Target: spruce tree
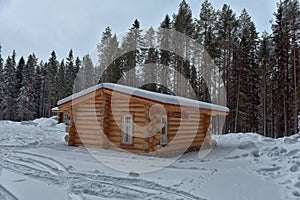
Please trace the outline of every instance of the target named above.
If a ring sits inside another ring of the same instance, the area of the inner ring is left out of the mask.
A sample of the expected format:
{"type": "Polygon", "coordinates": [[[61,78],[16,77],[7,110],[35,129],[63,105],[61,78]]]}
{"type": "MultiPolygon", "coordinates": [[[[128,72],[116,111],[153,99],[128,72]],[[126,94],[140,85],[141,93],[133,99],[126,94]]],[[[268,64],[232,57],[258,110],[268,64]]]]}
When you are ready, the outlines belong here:
{"type": "Polygon", "coordinates": [[[146,32],[145,36],[144,36],[146,47],[148,47],[144,54],[145,60],[144,62],[145,64],[143,68],[143,79],[146,84],[147,84],[151,83],[147,89],[152,91],[156,91],[157,89],[154,84],[159,82],[157,75],[159,74],[158,67],[158,52],[156,48],[156,33],[155,31],[151,26],[146,32]]]}
{"type": "Polygon", "coordinates": [[[98,82],[116,82],[121,78],[120,73],[120,66],[116,65],[117,59],[119,55],[119,44],[116,35],[112,35],[111,29],[108,26],[103,33],[102,35],[101,42],[98,46],[98,52],[99,62],[100,66],[98,67],[96,75],[99,80],[98,82]]]}
{"type": "Polygon", "coordinates": [[[77,57],[75,61],[75,68],[73,74],[73,76],[74,82],[76,78],[79,71],[81,67],[81,63],[82,63],[79,57],[77,57]]]}
{"type": "MultiPolygon", "coordinates": [[[[174,86],[175,91],[178,95],[182,96],[185,91],[187,91],[187,88],[183,88],[184,83],[183,83],[185,80],[182,80],[182,75],[187,80],[190,81],[190,65],[191,45],[189,41],[185,38],[183,37],[179,37],[181,38],[173,38],[178,41],[176,41],[176,47],[175,45],[176,52],[180,52],[181,56],[180,54],[175,56],[175,69],[179,72],[174,78],[174,86]],[[181,55],[185,55],[184,59],[181,55]]],[[[193,34],[195,30],[195,26],[194,21],[192,16],[192,12],[190,6],[185,2],[187,1],[183,0],[180,4],[179,6],[178,13],[174,15],[173,14],[174,25],[174,29],[179,32],[191,38],[195,38],[193,34]]]]}
{"type": "Polygon", "coordinates": [[[121,46],[122,50],[120,51],[125,52],[125,55],[122,55],[122,61],[123,65],[122,67],[124,74],[124,80],[126,85],[137,86],[137,77],[138,79],[137,72],[136,67],[137,67],[141,66],[142,62],[141,55],[141,48],[143,45],[143,40],[140,28],[140,22],[136,19],[129,30],[129,31],[123,39],[121,46]]]}
{"type": "Polygon", "coordinates": [[[75,61],[75,68],[73,76],[74,80],[73,89],[72,88],[72,93],[75,93],[81,91],[83,88],[83,84],[82,79],[83,81],[83,74],[82,63],[79,57],[77,57],[75,61]]]}
{"type": "Polygon", "coordinates": [[[19,91],[21,89],[22,85],[22,81],[23,75],[22,75],[24,67],[25,67],[25,61],[23,57],[21,57],[18,63],[16,71],[17,87],[17,91],[19,91]]]}
{"type": "Polygon", "coordinates": [[[93,86],[97,84],[97,81],[95,75],[95,69],[92,61],[89,55],[87,55],[83,57],[82,65],[83,69],[82,71],[83,73],[83,80],[82,84],[83,88],[81,89],[86,89],[93,86]]]}
{"type": "Polygon", "coordinates": [[[235,110],[234,108],[235,115],[234,128],[234,132],[242,131],[243,132],[258,132],[258,118],[257,120],[258,113],[257,108],[258,110],[259,101],[257,84],[258,80],[257,73],[257,54],[256,50],[257,46],[257,34],[255,26],[245,8],[239,18],[238,38],[239,37],[238,57],[236,65],[231,69],[237,71],[238,77],[235,83],[237,88],[236,93],[235,110]]]}
{"type": "Polygon", "coordinates": [[[171,49],[172,42],[172,38],[170,32],[171,28],[172,28],[171,24],[171,20],[169,16],[167,15],[166,15],[163,21],[160,25],[160,27],[157,34],[158,40],[159,52],[160,76],[160,84],[164,85],[166,87],[171,86],[171,81],[170,83],[171,76],[169,68],[170,67],[172,66],[172,55],[174,54],[167,49],[171,49]]]}
{"type": "Polygon", "coordinates": [[[50,106],[49,87],[50,82],[48,80],[48,63],[40,63],[41,75],[41,90],[40,94],[41,98],[40,103],[40,109],[39,107],[40,112],[40,116],[43,117],[48,117],[50,114],[50,106]]]}
{"type": "Polygon", "coordinates": [[[4,79],[3,83],[4,91],[4,97],[2,102],[1,103],[1,108],[3,111],[4,119],[11,120],[15,120],[16,103],[16,99],[17,83],[15,71],[15,60],[14,62],[15,56],[15,51],[12,56],[8,56],[5,63],[4,67],[4,71],[3,75],[4,79]]]}
{"type": "Polygon", "coordinates": [[[276,77],[275,83],[276,87],[276,92],[274,98],[274,102],[276,102],[275,109],[276,116],[275,117],[275,131],[278,137],[282,136],[286,136],[297,132],[297,116],[298,112],[295,103],[297,95],[297,78],[299,75],[297,71],[299,67],[299,50],[298,46],[300,25],[299,18],[300,18],[299,9],[299,2],[296,0],[287,0],[277,3],[277,11],[275,14],[275,21],[272,25],[273,35],[273,41],[275,46],[274,51],[274,77],[276,77]]]}
{"type": "MultiPolygon", "coordinates": [[[[199,18],[196,22],[196,29],[197,29],[195,38],[203,47],[205,51],[202,60],[200,69],[198,69],[199,76],[201,76],[199,84],[201,83],[201,86],[193,89],[196,91],[198,98],[204,101],[211,101],[210,96],[210,92],[212,96],[213,95],[217,96],[216,89],[212,89],[208,90],[207,86],[210,86],[210,88],[214,88],[221,87],[218,78],[219,73],[219,69],[213,66],[212,60],[216,62],[220,55],[220,51],[218,47],[218,43],[216,31],[217,31],[216,24],[217,17],[217,13],[210,2],[207,0],[205,0],[201,6],[201,10],[200,13],[199,18]],[[203,77],[206,77],[204,82],[203,77]]],[[[199,52],[195,52],[197,57],[199,57],[199,52]]]]}
{"type": "Polygon", "coordinates": [[[237,31],[238,25],[238,21],[236,18],[235,14],[228,4],[224,4],[221,10],[217,12],[218,19],[216,27],[217,29],[217,35],[218,47],[220,51],[220,55],[216,62],[219,67],[222,74],[222,78],[224,82],[227,99],[227,106],[229,107],[230,111],[229,115],[226,118],[225,128],[225,132],[230,132],[234,131],[235,127],[235,121],[236,117],[235,113],[236,105],[236,97],[237,85],[234,81],[238,80],[238,75],[237,70],[232,69],[233,65],[237,65],[235,62],[238,57],[237,53],[238,46],[237,31]]]}
{"type": "Polygon", "coordinates": [[[1,54],[1,48],[2,48],[0,44],[0,120],[4,119],[3,112],[3,110],[1,106],[3,101],[4,101],[4,77],[3,64],[3,60],[1,54]]]}
{"type": "Polygon", "coordinates": [[[42,117],[41,109],[42,101],[42,83],[41,66],[44,64],[42,63],[41,63],[36,67],[34,75],[33,90],[33,102],[35,118],[39,118],[42,117]]]}
{"type": "MultiPolygon", "coordinates": [[[[70,96],[65,94],[67,94],[67,87],[66,82],[67,78],[65,74],[68,69],[66,71],[65,67],[66,69],[64,62],[64,60],[62,60],[58,70],[57,79],[58,94],[56,95],[58,95],[58,99],[62,99],[65,97],[70,96]]],[[[70,73],[70,74],[72,78],[72,73],[70,73]]],[[[72,89],[71,90],[72,92],[72,89]]]]}
{"type": "MultiPolygon", "coordinates": [[[[110,44],[112,37],[112,31],[110,27],[106,27],[104,32],[102,34],[101,40],[99,44],[97,45],[98,57],[98,61],[99,65],[97,71],[97,77],[100,79],[101,76],[104,75],[104,70],[108,68],[112,61],[112,57],[111,53],[110,44]]],[[[106,77],[110,75],[106,74],[105,76],[101,78],[104,81],[102,82],[107,82],[108,77],[106,77]]]]}
{"type": "Polygon", "coordinates": [[[264,32],[262,36],[262,40],[260,41],[259,54],[258,60],[259,62],[259,72],[258,70],[259,78],[259,89],[260,87],[259,94],[260,99],[259,112],[260,121],[259,126],[259,132],[263,134],[265,136],[273,137],[273,132],[272,127],[274,126],[272,122],[272,118],[274,117],[272,113],[274,108],[273,103],[273,91],[272,89],[273,85],[271,81],[272,81],[272,77],[271,72],[272,74],[271,59],[271,49],[272,45],[270,37],[270,35],[265,32],[264,32]]]}
{"type": "Polygon", "coordinates": [[[205,0],[202,5],[201,8],[199,19],[197,21],[197,36],[196,40],[200,42],[208,53],[212,59],[219,57],[219,53],[217,41],[216,29],[217,13],[210,2],[207,0],[205,0]]]}
{"type": "MultiPolygon", "coordinates": [[[[69,96],[72,94],[73,90],[74,81],[76,77],[75,74],[77,75],[76,69],[74,61],[73,52],[72,48],[69,52],[68,56],[66,59],[66,63],[65,70],[62,70],[62,65],[60,65],[60,71],[63,72],[64,76],[65,76],[64,79],[65,79],[63,84],[65,84],[64,94],[58,95],[61,96],[69,96]]],[[[61,75],[60,72],[59,75],[61,75]]],[[[61,79],[63,78],[61,77],[60,77],[61,79]]]]}
{"type": "Polygon", "coordinates": [[[47,73],[46,80],[48,88],[48,102],[46,105],[46,111],[49,110],[47,115],[45,116],[50,116],[52,115],[51,110],[51,108],[56,107],[57,101],[59,100],[58,97],[58,91],[57,74],[59,63],[57,60],[56,54],[54,50],[53,52],[52,52],[47,64],[47,73]]]}
{"type": "Polygon", "coordinates": [[[37,60],[34,54],[33,54],[29,56],[25,66],[24,67],[22,71],[22,80],[21,87],[18,94],[16,101],[17,110],[16,114],[17,114],[16,118],[18,121],[31,120],[34,118],[35,114],[35,108],[33,103],[34,101],[34,90],[33,92],[34,86],[34,75],[35,69],[37,65],[37,60]]]}
{"type": "MultiPolygon", "coordinates": [[[[107,68],[108,74],[108,78],[107,82],[118,83],[118,81],[122,78],[123,74],[122,64],[122,59],[120,56],[120,52],[119,43],[116,34],[114,34],[110,41],[111,57],[112,62],[111,63],[109,67],[107,68]]],[[[104,75],[106,74],[105,72],[104,75]]]]}

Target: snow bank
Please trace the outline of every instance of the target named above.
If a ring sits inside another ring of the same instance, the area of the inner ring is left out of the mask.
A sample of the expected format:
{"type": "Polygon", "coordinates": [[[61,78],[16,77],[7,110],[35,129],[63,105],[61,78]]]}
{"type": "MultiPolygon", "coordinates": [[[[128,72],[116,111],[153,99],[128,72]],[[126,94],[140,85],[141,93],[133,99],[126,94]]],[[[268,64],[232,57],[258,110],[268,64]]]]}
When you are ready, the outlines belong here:
{"type": "Polygon", "coordinates": [[[46,145],[49,143],[59,143],[65,135],[65,130],[64,132],[65,125],[61,124],[57,124],[55,117],[53,118],[44,118],[38,119],[31,121],[18,122],[6,121],[0,121],[0,146],[4,147],[26,147],[41,146],[46,145]]]}

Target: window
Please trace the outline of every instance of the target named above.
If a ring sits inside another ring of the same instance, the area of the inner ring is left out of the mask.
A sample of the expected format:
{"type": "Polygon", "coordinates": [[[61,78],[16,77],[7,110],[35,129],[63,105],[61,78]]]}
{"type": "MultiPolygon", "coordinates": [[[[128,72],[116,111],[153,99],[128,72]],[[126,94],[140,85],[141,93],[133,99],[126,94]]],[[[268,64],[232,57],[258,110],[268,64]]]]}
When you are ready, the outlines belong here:
{"type": "Polygon", "coordinates": [[[166,145],[168,141],[168,137],[167,135],[168,131],[167,116],[162,116],[161,120],[162,126],[161,135],[162,133],[161,138],[161,145],[166,145]]]}
{"type": "Polygon", "coordinates": [[[124,115],[123,122],[123,144],[132,144],[133,140],[133,124],[132,115],[124,115]]]}

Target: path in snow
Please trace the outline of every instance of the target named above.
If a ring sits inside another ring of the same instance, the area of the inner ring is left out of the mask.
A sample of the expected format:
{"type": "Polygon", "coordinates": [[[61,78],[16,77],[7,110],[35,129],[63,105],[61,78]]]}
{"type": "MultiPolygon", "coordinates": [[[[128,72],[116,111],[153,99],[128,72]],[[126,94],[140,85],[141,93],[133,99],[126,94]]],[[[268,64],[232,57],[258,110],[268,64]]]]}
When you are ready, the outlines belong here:
{"type": "MultiPolygon", "coordinates": [[[[44,193],[50,198],[53,192],[59,194],[58,199],[147,199],[197,199],[220,200],[266,199],[279,200],[283,199],[300,200],[300,136],[296,135],[291,137],[274,140],[255,134],[229,134],[218,139],[218,145],[208,156],[201,158],[196,151],[186,154],[172,164],[163,168],[155,161],[156,167],[161,169],[157,171],[141,174],[132,174],[116,171],[107,167],[109,163],[102,164],[93,158],[85,148],[78,148],[68,147],[63,140],[65,134],[63,125],[56,125],[54,119],[39,119],[32,122],[24,122],[20,123],[5,121],[0,121],[0,199],[23,199],[24,195],[30,197],[29,191],[34,191],[36,187],[40,186],[44,193]],[[24,185],[29,190],[21,191],[24,185]],[[7,181],[1,181],[2,177],[7,177],[7,181]],[[1,176],[1,166],[5,171],[1,176]]],[[[111,157],[113,162],[122,165],[147,162],[151,163],[151,158],[147,157],[97,149],[92,149],[93,152],[98,153],[105,157],[111,157]]]]}
{"type": "Polygon", "coordinates": [[[7,200],[18,200],[18,198],[17,198],[5,188],[0,184],[0,199],[7,200]]]}
{"type": "Polygon", "coordinates": [[[203,199],[180,190],[165,186],[149,181],[133,178],[124,178],[101,175],[101,174],[84,173],[76,172],[66,168],[60,162],[48,157],[30,153],[15,151],[15,154],[11,155],[7,155],[3,163],[3,167],[17,173],[52,184],[58,185],[67,188],[69,193],[80,194],[85,194],[108,198],[119,199],[171,199],[192,199],[198,200],[203,199]]]}

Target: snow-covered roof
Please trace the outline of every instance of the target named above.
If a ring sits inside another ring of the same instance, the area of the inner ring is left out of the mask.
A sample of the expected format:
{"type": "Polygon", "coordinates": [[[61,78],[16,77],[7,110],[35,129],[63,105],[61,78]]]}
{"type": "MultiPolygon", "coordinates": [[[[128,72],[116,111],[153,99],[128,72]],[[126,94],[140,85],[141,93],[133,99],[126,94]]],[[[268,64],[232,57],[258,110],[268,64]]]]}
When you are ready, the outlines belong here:
{"type": "Polygon", "coordinates": [[[175,96],[153,92],[136,88],[117,84],[109,83],[101,83],[77,93],[58,101],[58,106],[59,106],[66,103],[83,96],[101,89],[107,89],[118,92],[149,100],[161,103],[181,106],[185,106],[190,107],[203,109],[210,110],[225,112],[229,112],[229,109],[226,107],[209,103],[190,99],[188,98],[183,97],[175,96]]]}
{"type": "Polygon", "coordinates": [[[55,107],[50,110],[54,111],[57,111],[61,110],[57,107],[55,107]]]}
{"type": "Polygon", "coordinates": [[[54,112],[59,112],[59,110],[60,112],[59,107],[54,107],[56,108],[52,108],[51,111],[54,112]]]}

